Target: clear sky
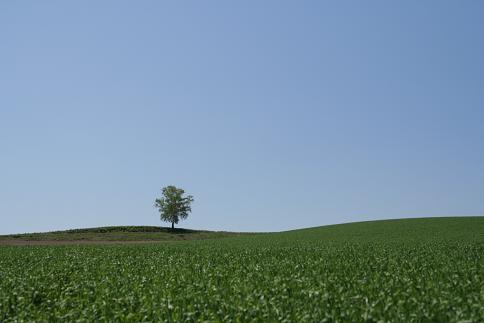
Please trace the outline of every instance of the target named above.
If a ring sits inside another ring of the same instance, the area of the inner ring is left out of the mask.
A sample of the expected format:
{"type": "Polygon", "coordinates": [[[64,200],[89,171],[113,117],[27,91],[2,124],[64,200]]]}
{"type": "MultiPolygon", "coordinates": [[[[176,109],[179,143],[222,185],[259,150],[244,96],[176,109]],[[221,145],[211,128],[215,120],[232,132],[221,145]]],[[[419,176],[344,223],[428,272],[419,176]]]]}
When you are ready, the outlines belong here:
{"type": "Polygon", "coordinates": [[[462,215],[484,215],[484,1],[97,1],[1,1],[0,11],[0,234],[110,225],[161,225],[153,203],[162,186],[172,184],[183,188],[195,197],[192,216],[180,225],[189,228],[243,231],[273,231],[353,221],[406,217],[462,215]]]}

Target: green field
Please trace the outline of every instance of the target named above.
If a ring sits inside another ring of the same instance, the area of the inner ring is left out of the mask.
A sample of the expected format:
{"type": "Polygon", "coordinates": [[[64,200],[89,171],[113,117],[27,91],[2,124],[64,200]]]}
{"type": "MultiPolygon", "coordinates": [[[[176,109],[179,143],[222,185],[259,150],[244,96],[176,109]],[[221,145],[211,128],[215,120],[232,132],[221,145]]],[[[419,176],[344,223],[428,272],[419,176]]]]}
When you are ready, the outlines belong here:
{"type": "Polygon", "coordinates": [[[0,246],[0,321],[170,321],[297,321],[310,322],[359,321],[435,322],[484,321],[484,217],[395,220],[355,223],[284,232],[213,239],[148,244],[56,246],[0,246]]]}

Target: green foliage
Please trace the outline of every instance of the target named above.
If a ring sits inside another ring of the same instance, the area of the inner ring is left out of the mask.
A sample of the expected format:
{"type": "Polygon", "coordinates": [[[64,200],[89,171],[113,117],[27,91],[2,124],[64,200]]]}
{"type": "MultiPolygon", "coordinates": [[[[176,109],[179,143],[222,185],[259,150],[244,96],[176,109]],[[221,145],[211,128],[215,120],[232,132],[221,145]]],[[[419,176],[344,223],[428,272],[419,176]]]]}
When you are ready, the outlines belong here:
{"type": "Polygon", "coordinates": [[[179,220],[187,218],[189,213],[191,212],[191,203],[194,201],[193,196],[189,195],[185,197],[182,195],[185,193],[183,189],[172,186],[167,186],[162,189],[163,198],[156,198],[154,206],[159,209],[161,221],[172,222],[172,228],[174,228],[174,224],[178,224],[179,220]]]}
{"type": "Polygon", "coordinates": [[[484,318],[484,218],[452,218],[369,222],[225,239],[142,245],[0,247],[0,322],[27,321],[228,321],[239,322],[243,321],[360,322],[392,321],[403,322],[478,322],[484,318]]]}

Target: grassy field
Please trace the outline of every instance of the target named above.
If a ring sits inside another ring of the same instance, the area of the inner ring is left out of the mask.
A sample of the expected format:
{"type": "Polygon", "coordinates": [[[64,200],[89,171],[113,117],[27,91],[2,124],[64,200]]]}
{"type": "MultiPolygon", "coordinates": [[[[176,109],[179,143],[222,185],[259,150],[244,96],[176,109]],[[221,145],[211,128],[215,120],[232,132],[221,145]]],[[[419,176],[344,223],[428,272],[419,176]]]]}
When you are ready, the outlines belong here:
{"type": "Polygon", "coordinates": [[[434,218],[368,222],[338,225],[276,233],[232,237],[220,239],[132,245],[26,246],[0,246],[0,321],[193,321],[277,321],[332,322],[336,321],[457,322],[478,322],[484,319],[484,217],[467,218],[434,218]]]}
{"type": "Polygon", "coordinates": [[[213,239],[240,236],[251,234],[249,233],[242,233],[218,231],[213,231],[193,230],[178,228],[173,229],[164,227],[146,226],[114,226],[110,227],[105,227],[48,232],[44,233],[33,233],[6,235],[0,235],[0,244],[5,243],[13,243],[17,242],[21,244],[25,242],[50,242],[54,243],[59,242],[99,242],[150,241],[167,241],[194,240],[213,239]]]}

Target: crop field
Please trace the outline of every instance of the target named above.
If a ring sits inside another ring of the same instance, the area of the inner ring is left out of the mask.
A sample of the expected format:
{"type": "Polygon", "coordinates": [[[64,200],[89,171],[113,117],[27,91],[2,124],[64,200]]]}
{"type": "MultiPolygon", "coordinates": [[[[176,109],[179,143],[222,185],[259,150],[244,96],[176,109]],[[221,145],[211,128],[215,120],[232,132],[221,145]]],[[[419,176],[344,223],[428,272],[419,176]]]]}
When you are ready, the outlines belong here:
{"type": "Polygon", "coordinates": [[[338,225],[276,233],[232,237],[214,240],[167,242],[138,245],[0,246],[0,321],[187,321],[293,321],[316,322],[397,321],[478,322],[484,319],[484,217],[438,218],[378,221],[338,225]]]}

